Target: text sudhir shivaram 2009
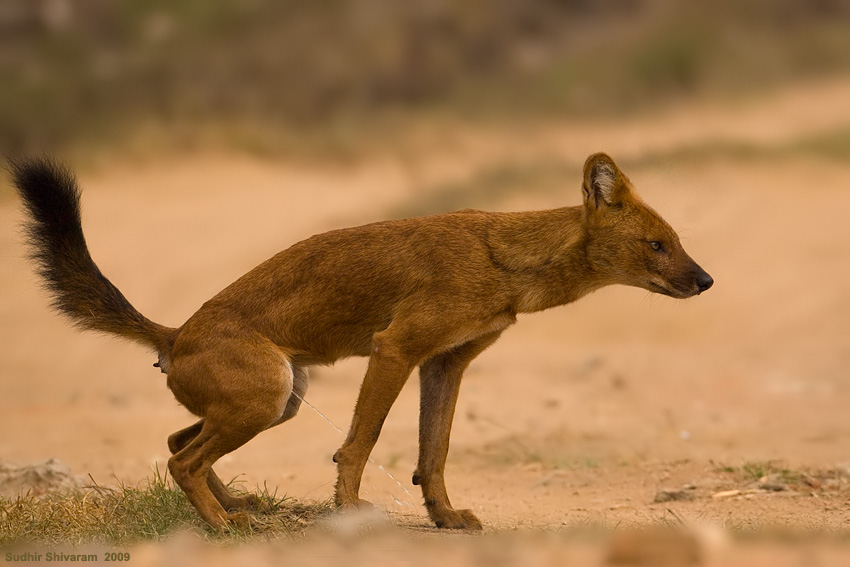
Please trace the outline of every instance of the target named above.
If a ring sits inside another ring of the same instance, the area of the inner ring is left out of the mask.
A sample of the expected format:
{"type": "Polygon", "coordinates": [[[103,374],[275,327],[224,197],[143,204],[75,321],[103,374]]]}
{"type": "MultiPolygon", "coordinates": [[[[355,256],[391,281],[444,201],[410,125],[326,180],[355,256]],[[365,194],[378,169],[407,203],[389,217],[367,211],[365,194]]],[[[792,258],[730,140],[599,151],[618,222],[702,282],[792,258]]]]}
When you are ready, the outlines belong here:
{"type": "MultiPolygon", "coordinates": [[[[9,552],[5,554],[5,559],[7,563],[30,562],[96,562],[100,560],[101,554],[95,553],[75,553],[55,552],[35,553],[31,552],[19,553],[13,553],[9,552]]],[[[130,560],[130,554],[126,552],[106,552],[102,553],[104,562],[124,562],[130,560]]]]}

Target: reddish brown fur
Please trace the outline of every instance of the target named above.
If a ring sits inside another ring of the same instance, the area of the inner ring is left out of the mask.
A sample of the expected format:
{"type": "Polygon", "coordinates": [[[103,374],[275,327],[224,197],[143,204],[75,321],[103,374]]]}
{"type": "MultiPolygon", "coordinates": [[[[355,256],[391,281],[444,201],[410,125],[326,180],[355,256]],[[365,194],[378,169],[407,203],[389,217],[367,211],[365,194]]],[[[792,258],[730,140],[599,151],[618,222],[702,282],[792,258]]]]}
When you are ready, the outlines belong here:
{"type": "Polygon", "coordinates": [[[294,417],[307,386],[307,367],[351,356],[370,357],[347,439],[333,458],[339,464],[335,500],[340,507],[358,506],[361,474],[390,408],[414,368],[420,367],[421,398],[419,463],[413,481],[421,486],[429,515],[439,528],[481,528],[479,520],[468,510],[455,510],[446,496],[444,470],[453,415],[462,373],[469,363],[516,321],[516,313],[538,311],[571,302],[606,285],[623,283],[676,297],[689,297],[711,287],[711,278],[686,254],[672,228],[635,194],[629,181],[606,154],[594,154],[584,164],[584,205],[546,211],[511,213],[468,211],[378,223],[316,235],[283,251],[239,279],[202,306],[181,328],[143,332],[157,335],[134,337],[155,347],[174,397],[202,420],[170,437],[170,472],[208,523],[221,528],[229,521],[244,522],[256,501],[232,497],[212,470],[213,463],[264,430],[294,417]]]}

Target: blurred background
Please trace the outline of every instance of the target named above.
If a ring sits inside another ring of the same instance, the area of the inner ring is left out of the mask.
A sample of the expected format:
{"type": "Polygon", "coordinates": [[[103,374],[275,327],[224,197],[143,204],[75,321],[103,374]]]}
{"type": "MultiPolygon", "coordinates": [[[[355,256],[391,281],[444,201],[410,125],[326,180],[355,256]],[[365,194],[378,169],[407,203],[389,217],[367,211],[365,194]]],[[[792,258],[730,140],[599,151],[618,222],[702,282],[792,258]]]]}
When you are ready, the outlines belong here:
{"type": "MultiPolygon", "coordinates": [[[[767,0],[696,2],[665,0],[447,0],[205,1],[0,0],[0,152],[53,152],[80,174],[86,237],[97,264],[143,314],[160,323],[178,327],[204,301],[270,255],[318,232],[374,221],[460,209],[523,210],[580,205],[581,165],[591,152],[611,153],[644,198],[679,231],[685,248],[717,281],[708,294],[683,302],[628,288],[604,289],[569,306],[525,317],[467,370],[456,416],[446,477],[456,506],[472,508],[497,535],[516,528],[559,534],[590,527],[712,526],[736,541],[775,529],[831,538],[836,557],[850,557],[850,335],[850,0],[767,0]]],[[[166,465],[165,437],[193,420],[172,398],[150,355],[134,345],[75,331],[50,309],[22,245],[20,204],[5,179],[0,188],[0,462],[33,463],[54,457],[103,484],[139,482],[166,465]]],[[[216,465],[220,475],[306,501],[330,498],[336,474],[330,457],[343,439],[322,417],[305,407],[295,421],[260,436],[216,465]]],[[[400,484],[376,467],[367,467],[363,493],[408,533],[431,529],[410,476],[417,459],[418,383],[412,378],[388,417],[373,456],[400,484]]],[[[366,362],[357,358],[312,371],[308,399],[342,430],[348,425],[366,362]]],[[[747,560],[731,563],[709,554],[705,564],[759,565],[747,560]]],[[[770,565],[803,564],[784,552],[770,565]]]]}
{"type": "Polygon", "coordinates": [[[174,150],[206,143],[277,153],[309,137],[311,144],[355,145],[371,134],[401,129],[398,118],[421,120],[435,114],[489,121],[635,113],[689,97],[746,95],[786,83],[847,72],[850,67],[850,3],[845,0],[721,0],[709,3],[668,0],[468,0],[275,2],[270,0],[219,1],[4,0],[0,9],[0,119],[2,150],[149,144],[174,150]]]}

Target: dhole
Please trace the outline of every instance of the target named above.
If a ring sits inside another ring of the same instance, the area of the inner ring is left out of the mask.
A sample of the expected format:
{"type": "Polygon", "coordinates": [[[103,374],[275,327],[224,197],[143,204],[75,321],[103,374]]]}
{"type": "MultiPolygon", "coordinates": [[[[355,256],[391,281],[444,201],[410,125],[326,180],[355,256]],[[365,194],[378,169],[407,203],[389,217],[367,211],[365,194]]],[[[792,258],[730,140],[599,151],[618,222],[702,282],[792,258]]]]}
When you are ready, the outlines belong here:
{"type": "Polygon", "coordinates": [[[674,230],[636,195],[629,180],[606,154],[595,154],[586,159],[582,185],[583,205],[546,211],[493,213],[472,210],[377,223],[320,234],[296,244],[256,267],[207,302],[179,328],[164,327],[142,316],[102,274],[91,259],[81,228],[79,193],[73,174],[48,159],[21,159],[11,164],[13,179],[28,209],[30,245],[55,306],[81,327],[129,338],[154,349],[174,397],[201,420],[169,437],[169,470],[204,520],[214,527],[247,523],[258,504],[256,497],[234,497],[212,470],[213,463],[263,431],[295,417],[308,385],[308,367],[352,356],[369,356],[368,368],[360,390],[348,436],[333,458],[339,466],[335,500],[339,507],[360,507],[359,490],[362,472],[388,412],[413,369],[419,367],[421,393],[419,459],[412,481],[422,487],[425,505],[437,527],[480,529],[480,521],[469,511],[452,508],[443,478],[450,433],[462,373],[474,358],[495,342],[520,313],[534,312],[569,303],[604,286],[623,283],[681,299],[710,289],[714,280],[686,254],[674,230]]]}

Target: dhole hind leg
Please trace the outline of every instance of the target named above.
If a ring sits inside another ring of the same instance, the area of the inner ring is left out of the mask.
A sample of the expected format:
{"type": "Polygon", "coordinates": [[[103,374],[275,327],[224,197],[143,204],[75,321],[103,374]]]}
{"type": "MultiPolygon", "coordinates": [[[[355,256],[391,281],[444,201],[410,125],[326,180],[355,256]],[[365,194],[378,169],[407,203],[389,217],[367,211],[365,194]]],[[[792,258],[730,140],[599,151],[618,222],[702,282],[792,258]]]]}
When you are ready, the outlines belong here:
{"type": "Polygon", "coordinates": [[[499,338],[501,332],[495,332],[474,340],[427,360],[420,368],[420,444],[418,465],[413,477],[413,483],[421,485],[425,504],[430,517],[439,528],[460,529],[482,529],[481,523],[471,510],[455,510],[451,505],[446,489],[444,475],[453,417],[463,372],[472,360],[499,338]]]}
{"type": "Polygon", "coordinates": [[[291,365],[293,377],[293,383],[292,390],[282,415],[279,419],[268,427],[273,427],[279,425],[291,419],[297,415],[308,387],[309,379],[308,371],[306,367],[291,365]]]}
{"type": "Polygon", "coordinates": [[[245,444],[260,432],[281,421],[286,412],[293,388],[294,373],[292,366],[279,349],[261,338],[231,334],[214,349],[182,358],[176,357],[169,373],[169,384],[179,401],[204,417],[201,421],[169,437],[170,449],[178,449],[169,460],[168,466],[174,480],[180,486],[203,519],[213,527],[221,529],[230,522],[239,525],[250,524],[250,516],[245,510],[257,501],[251,498],[241,499],[233,496],[211,468],[218,459],[245,444]]]}
{"type": "MultiPolygon", "coordinates": [[[[207,484],[215,497],[226,511],[230,512],[242,510],[261,512],[266,512],[259,497],[253,494],[242,496],[234,496],[211,467],[207,475],[207,484]]],[[[200,432],[204,423],[203,419],[194,424],[169,436],[168,441],[168,447],[173,456],[189,444],[200,432]]]]}
{"type": "Polygon", "coordinates": [[[209,421],[205,421],[199,434],[194,438],[181,450],[169,459],[169,469],[175,481],[185,493],[202,518],[215,529],[223,529],[230,523],[244,527],[250,526],[250,516],[244,511],[228,512],[215,496],[207,481],[213,463],[226,454],[240,447],[256,435],[262,428],[251,429],[241,428],[235,431],[209,421]]]}
{"type": "MultiPolygon", "coordinates": [[[[248,494],[244,496],[234,496],[230,490],[211,467],[207,476],[207,484],[213,494],[226,511],[230,512],[244,510],[264,513],[269,511],[269,507],[255,494],[248,494]]],[[[293,366],[293,386],[292,391],[282,416],[269,427],[274,427],[292,418],[297,414],[308,385],[308,374],[306,368],[293,366]]],[[[200,432],[204,423],[203,419],[194,424],[171,435],[168,439],[168,446],[171,453],[176,454],[192,441],[200,432]]]]}

